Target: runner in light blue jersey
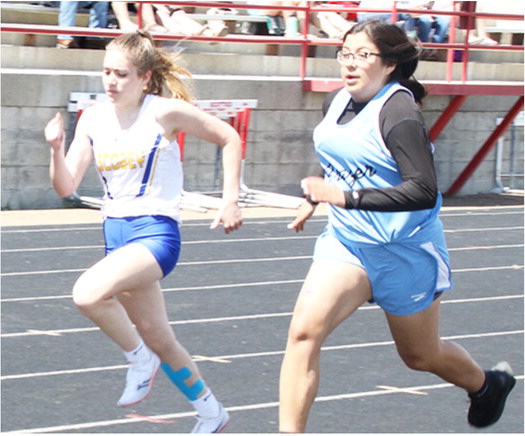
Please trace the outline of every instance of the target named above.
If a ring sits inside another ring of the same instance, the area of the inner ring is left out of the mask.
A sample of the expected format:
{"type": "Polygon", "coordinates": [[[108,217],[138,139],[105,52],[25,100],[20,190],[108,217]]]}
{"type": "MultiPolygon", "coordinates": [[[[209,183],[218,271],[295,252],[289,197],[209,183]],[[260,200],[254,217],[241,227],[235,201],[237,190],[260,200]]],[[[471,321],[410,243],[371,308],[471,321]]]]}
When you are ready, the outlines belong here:
{"type": "Polygon", "coordinates": [[[324,118],[314,131],[314,143],[325,177],[308,177],[301,182],[307,199],[289,228],[301,231],[319,202],[326,202],[329,208],[328,225],[316,243],[313,261],[295,306],[280,378],[280,432],[304,432],[311,407],[317,393],[320,373],[319,364],[321,347],[331,332],[365,302],[375,300],[384,311],[399,354],[409,368],[433,373],[467,391],[471,400],[468,421],[473,426],[484,427],[495,423],[501,415],[506,397],[516,382],[507,363],[485,372],[465,350],[455,343],[441,339],[439,335],[439,310],[443,292],[452,287],[449,259],[442,225],[438,215],[441,204],[432,158],[432,147],[418,106],[426,91],[412,76],[418,64],[418,50],[398,26],[378,21],[357,23],[345,36],[338,56],[344,88],[329,95],[324,118]]]}

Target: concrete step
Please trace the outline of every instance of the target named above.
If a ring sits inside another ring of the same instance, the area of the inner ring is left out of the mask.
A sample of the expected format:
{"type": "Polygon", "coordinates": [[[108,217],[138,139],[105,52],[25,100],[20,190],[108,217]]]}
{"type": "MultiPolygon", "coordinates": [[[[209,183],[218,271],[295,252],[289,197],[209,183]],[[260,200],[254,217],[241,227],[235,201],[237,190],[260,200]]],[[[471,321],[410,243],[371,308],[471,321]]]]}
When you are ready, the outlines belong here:
{"type": "MultiPolygon", "coordinates": [[[[265,76],[299,76],[300,61],[298,57],[289,55],[271,56],[260,54],[238,54],[215,52],[193,52],[189,50],[183,50],[180,61],[194,74],[201,75],[242,75],[265,76]]],[[[65,50],[52,47],[37,47],[2,45],[1,50],[1,63],[3,68],[14,68],[56,70],[99,71],[103,62],[104,50],[73,49],[65,50]]],[[[523,63],[490,63],[470,62],[468,66],[468,79],[476,80],[524,81],[523,63]]],[[[335,47],[323,47],[327,50],[332,48],[333,52],[331,57],[307,58],[307,77],[338,77],[339,69],[333,57],[335,51],[335,47]]],[[[421,61],[417,71],[417,78],[421,80],[443,80],[446,76],[446,62],[437,62],[421,61]]],[[[461,76],[461,64],[457,63],[453,67],[453,80],[459,80],[461,76]]],[[[182,49],[181,45],[173,49],[182,49]]]]}
{"type": "MultiPolygon", "coordinates": [[[[246,54],[275,54],[287,56],[300,56],[300,46],[284,45],[278,47],[264,44],[238,43],[217,43],[211,44],[206,42],[182,41],[177,44],[188,52],[204,52],[246,54]]],[[[25,2],[0,2],[0,6],[2,14],[1,21],[7,23],[20,23],[58,25],[58,8],[40,6],[30,4],[33,2],[25,2]]],[[[469,55],[471,61],[482,63],[524,63],[523,52],[515,51],[472,50],[469,55]]],[[[46,47],[55,47],[56,38],[51,35],[32,35],[28,38],[25,34],[3,32],[1,38],[2,44],[23,46],[24,45],[32,45],[46,47]]],[[[311,48],[312,53],[316,52],[314,57],[332,57],[335,51],[335,46],[316,46],[311,48]]],[[[77,15],[77,26],[87,26],[89,16],[88,12],[81,10],[77,15]]],[[[464,31],[457,31],[458,43],[464,38],[464,31]]],[[[502,34],[502,43],[508,43],[508,35],[502,34]]],[[[205,13],[206,8],[197,8],[196,12],[205,13]]]]}

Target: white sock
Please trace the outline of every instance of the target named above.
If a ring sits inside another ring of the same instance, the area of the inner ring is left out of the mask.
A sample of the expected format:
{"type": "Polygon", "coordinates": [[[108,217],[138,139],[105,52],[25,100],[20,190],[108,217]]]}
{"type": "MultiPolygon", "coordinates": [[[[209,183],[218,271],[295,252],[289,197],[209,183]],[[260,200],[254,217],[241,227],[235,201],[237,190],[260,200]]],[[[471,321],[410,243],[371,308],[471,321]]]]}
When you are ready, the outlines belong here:
{"type": "Polygon", "coordinates": [[[220,411],[219,403],[212,392],[208,387],[208,392],[201,397],[194,401],[191,401],[191,403],[200,416],[204,418],[214,418],[218,416],[220,411]]]}
{"type": "Polygon", "coordinates": [[[141,361],[145,361],[149,359],[151,355],[149,348],[145,344],[141,338],[139,345],[133,350],[128,352],[124,351],[124,354],[128,362],[133,363],[139,362],[141,361]]]}

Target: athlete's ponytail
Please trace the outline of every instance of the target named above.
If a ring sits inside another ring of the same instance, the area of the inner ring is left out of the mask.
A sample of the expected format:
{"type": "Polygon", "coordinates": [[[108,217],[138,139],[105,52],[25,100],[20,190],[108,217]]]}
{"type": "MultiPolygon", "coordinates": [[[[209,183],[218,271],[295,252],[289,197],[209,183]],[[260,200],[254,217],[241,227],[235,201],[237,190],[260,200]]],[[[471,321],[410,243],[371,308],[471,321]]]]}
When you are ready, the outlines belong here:
{"type": "Polygon", "coordinates": [[[358,33],[364,31],[379,50],[382,60],[388,65],[396,65],[396,67],[390,76],[390,81],[396,81],[410,90],[413,94],[416,101],[420,103],[426,95],[426,88],[414,78],[413,74],[418,64],[420,49],[415,43],[410,40],[402,29],[396,25],[378,20],[371,20],[358,23],[351,28],[345,35],[344,40],[347,35],[358,33]]]}
{"type": "Polygon", "coordinates": [[[140,75],[144,75],[147,71],[151,71],[152,74],[144,92],[148,94],[161,95],[168,91],[172,97],[188,101],[192,101],[194,98],[190,83],[191,79],[191,75],[188,70],[178,64],[179,58],[177,54],[155,46],[154,40],[148,32],[139,29],[137,32],[122,34],[108,44],[107,49],[118,48],[124,50],[132,63],[136,66],[140,75]]]}

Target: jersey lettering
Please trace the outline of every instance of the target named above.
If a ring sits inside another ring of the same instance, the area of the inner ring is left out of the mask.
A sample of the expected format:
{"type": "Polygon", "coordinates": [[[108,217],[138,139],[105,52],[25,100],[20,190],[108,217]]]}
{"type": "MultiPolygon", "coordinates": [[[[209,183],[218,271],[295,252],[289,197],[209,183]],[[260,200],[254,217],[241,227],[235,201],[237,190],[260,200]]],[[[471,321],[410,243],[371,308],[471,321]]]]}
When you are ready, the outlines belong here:
{"type": "Polygon", "coordinates": [[[331,179],[339,180],[343,180],[347,183],[350,188],[360,179],[367,176],[370,177],[376,174],[377,172],[373,167],[369,165],[365,165],[364,169],[358,168],[353,172],[348,170],[340,171],[335,168],[332,164],[328,163],[321,163],[327,177],[331,179]]]}
{"type": "Polygon", "coordinates": [[[107,153],[98,153],[96,156],[96,162],[97,166],[100,171],[112,171],[122,169],[128,169],[143,168],[146,159],[143,152],[127,151],[129,152],[107,153]]]}

